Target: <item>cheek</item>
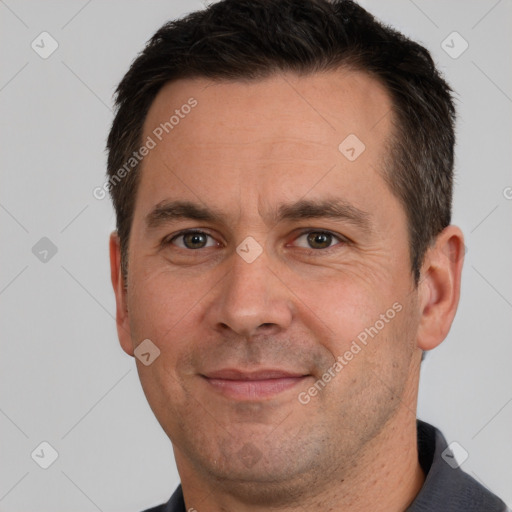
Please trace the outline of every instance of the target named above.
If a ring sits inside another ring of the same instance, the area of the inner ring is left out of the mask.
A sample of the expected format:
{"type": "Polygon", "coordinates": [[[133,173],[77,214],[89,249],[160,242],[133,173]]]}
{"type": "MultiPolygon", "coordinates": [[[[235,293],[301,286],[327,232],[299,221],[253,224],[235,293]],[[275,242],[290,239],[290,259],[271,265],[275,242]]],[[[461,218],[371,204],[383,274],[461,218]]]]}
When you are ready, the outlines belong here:
{"type": "Polygon", "coordinates": [[[137,274],[137,268],[135,270],[128,302],[133,333],[137,333],[138,338],[143,337],[159,339],[164,339],[184,328],[187,318],[194,315],[208,287],[204,280],[194,280],[192,284],[185,278],[176,273],[158,269],[146,268],[144,272],[137,274]]]}
{"type": "Polygon", "coordinates": [[[369,286],[366,282],[363,286],[359,281],[347,279],[334,279],[322,286],[311,289],[304,299],[304,304],[311,304],[318,313],[318,320],[328,326],[341,348],[367,327],[374,324],[381,314],[391,307],[393,303],[389,298],[378,292],[379,285],[369,286]]]}
{"type": "Polygon", "coordinates": [[[164,272],[149,273],[147,269],[144,278],[133,279],[129,300],[130,324],[134,346],[148,338],[158,348],[159,356],[148,366],[144,366],[139,360],[137,363],[140,379],[149,401],[154,410],[162,407],[167,408],[185,400],[186,379],[193,373],[190,362],[194,344],[192,339],[201,337],[201,323],[196,319],[201,310],[201,300],[206,293],[198,282],[192,286],[185,286],[186,282],[174,275],[164,272]]]}
{"type": "MultiPolygon", "coordinates": [[[[390,273],[346,272],[339,272],[331,280],[313,288],[309,288],[310,292],[304,298],[305,304],[313,304],[317,313],[316,327],[310,326],[313,332],[318,332],[321,324],[329,327],[326,338],[316,340],[325,346],[334,357],[344,356],[347,361],[358,359],[360,363],[366,362],[373,367],[377,367],[386,360],[392,363],[400,354],[401,350],[414,339],[414,326],[409,324],[412,317],[410,291],[406,279],[402,279],[400,273],[394,274],[394,279],[385,278],[390,273]]],[[[357,364],[350,363],[354,370],[347,373],[355,375],[357,364]]]]}
{"type": "Polygon", "coordinates": [[[150,339],[160,353],[148,367],[137,359],[137,368],[141,384],[150,406],[166,432],[175,434],[179,424],[187,422],[182,419],[190,407],[198,402],[190,395],[191,384],[194,373],[191,363],[194,346],[193,339],[198,337],[200,329],[194,315],[201,293],[170,293],[167,287],[148,286],[137,297],[131,320],[132,336],[136,336],[138,344],[145,339],[150,339]]]}

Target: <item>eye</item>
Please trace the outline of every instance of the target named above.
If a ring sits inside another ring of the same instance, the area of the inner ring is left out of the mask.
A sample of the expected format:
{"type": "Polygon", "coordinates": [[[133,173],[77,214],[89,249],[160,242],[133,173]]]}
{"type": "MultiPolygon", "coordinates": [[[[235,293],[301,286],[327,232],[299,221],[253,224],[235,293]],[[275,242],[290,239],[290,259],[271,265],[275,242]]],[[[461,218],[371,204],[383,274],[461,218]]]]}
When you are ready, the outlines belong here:
{"type": "Polygon", "coordinates": [[[341,242],[346,242],[342,238],[337,236],[332,233],[325,231],[310,231],[304,233],[295,239],[294,244],[307,249],[313,249],[317,250],[326,249],[333,247],[333,242],[335,242],[334,245],[341,242]]]}
{"type": "Polygon", "coordinates": [[[167,241],[166,240],[165,245],[172,244],[183,249],[195,250],[218,245],[218,243],[208,234],[202,231],[194,230],[187,231],[184,231],[175,235],[167,241]],[[208,239],[212,239],[209,242],[208,239]]]}

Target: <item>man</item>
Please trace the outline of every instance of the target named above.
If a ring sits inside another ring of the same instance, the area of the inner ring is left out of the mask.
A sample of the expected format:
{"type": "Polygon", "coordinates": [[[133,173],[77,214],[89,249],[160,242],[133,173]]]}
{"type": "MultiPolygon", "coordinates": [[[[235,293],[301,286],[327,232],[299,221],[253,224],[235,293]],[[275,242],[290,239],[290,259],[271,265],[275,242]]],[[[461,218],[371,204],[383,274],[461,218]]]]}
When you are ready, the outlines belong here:
{"type": "Polygon", "coordinates": [[[181,484],[168,503],[150,510],[215,512],[331,510],[350,511],[505,511],[507,505],[446,459],[452,457],[439,430],[415,419],[422,352],[435,348],[447,335],[458,305],[464,243],[460,229],[450,224],[455,114],[450,90],[424,48],[374,20],[366,11],[351,1],[301,0],[225,0],[161,28],[130,68],[117,90],[117,110],[108,142],[108,181],[117,216],[117,230],[110,239],[112,281],[116,295],[118,333],[123,350],[136,358],[139,375],[150,406],[172,442],[181,484]]]}

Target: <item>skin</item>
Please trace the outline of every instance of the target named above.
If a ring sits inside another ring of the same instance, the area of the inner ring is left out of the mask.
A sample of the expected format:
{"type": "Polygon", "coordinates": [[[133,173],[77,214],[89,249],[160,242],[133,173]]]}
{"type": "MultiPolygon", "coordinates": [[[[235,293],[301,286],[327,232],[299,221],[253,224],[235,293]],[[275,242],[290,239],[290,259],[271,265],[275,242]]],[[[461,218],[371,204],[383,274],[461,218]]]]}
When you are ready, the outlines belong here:
{"type": "Polygon", "coordinates": [[[130,238],[127,284],[121,279],[119,239],[114,231],[110,240],[112,282],[116,296],[118,333],[122,348],[130,355],[143,339],[151,339],[161,354],[149,367],[136,360],[140,379],[151,408],[172,442],[187,507],[203,512],[232,511],[373,510],[404,511],[418,493],[425,477],[418,463],[416,441],[416,409],[421,353],[440,344],[450,328],[458,304],[463,254],[463,233],[455,226],[446,227],[425,255],[418,287],[413,284],[405,210],[380,176],[392,123],[391,102],[383,86],[362,72],[340,70],[300,77],[290,73],[250,82],[186,79],[167,84],[159,93],[146,117],[143,140],[192,96],[199,104],[148,154],[143,163],[130,238]],[[305,375],[289,388],[269,396],[235,398],[224,394],[201,375],[225,368],[248,370],[279,368],[305,375]],[[323,217],[279,220],[272,217],[282,203],[336,198],[364,212],[366,228],[350,220],[323,217]],[[401,308],[306,405],[298,401],[348,349],[360,333],[377,322],[397,302],[401,308]],[[149,230],[145,219],[158,203],[168,200],[187,200],[222,214],[215,222],[176,217],[149,230]],[[337,148],[349,134],[356,134],[367,148],[351,162],[337,148]],[[235,249],[250,235],[264,251],[250,264],[235,249]],[[204,231],[197,249],[182,237],[160,246],[182,230],[193,228],[204,231]],[[311,247],[308,233],[322,231],[335,235],[311,247]]]}

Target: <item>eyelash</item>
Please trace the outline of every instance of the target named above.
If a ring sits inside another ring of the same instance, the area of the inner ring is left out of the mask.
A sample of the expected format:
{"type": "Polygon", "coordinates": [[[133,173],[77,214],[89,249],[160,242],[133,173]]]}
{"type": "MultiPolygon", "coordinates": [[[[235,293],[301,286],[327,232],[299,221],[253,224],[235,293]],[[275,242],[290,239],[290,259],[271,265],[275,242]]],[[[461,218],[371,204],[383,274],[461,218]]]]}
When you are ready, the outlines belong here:
{"type": "MultiPolygon", "coordinates": [[[[214,237],[205,231],[197,229],[188,229],[190,230],[186,230],[180,231],[180,232],[169,237],[164,238],[161,245],[166,246],[171,245],[173,241],[188,234],[200,234],[205,235],[213,239],[214,237]]],[[[185,250],[193,251],[193,249],[187,249],[185,250]]]]}
{"type": "MultiPolygon", "coordinates": [[[[337,248],[340,243],[346,245],[352,243],[349,239],[341,235],[325,230],[306,229],[300,232],[294,239],[294,241],[307,234],[313,233],[330,235],[335,239],[339,240],[338,243],[323,249],[303,248],[305,247],[299,248],[309,254],[322,252],[323,254],[328,253],[337,248]]],[[[201,234],[214,239],[214,237],[205,231],[197,229],[182,230],[178,233],[164,239],[161,244],[164,247],[172,244],[173,241],[188,234],[201,234]]],[[[192,252],[201,250],[199,249],[183,249],[192,252]]]]}

